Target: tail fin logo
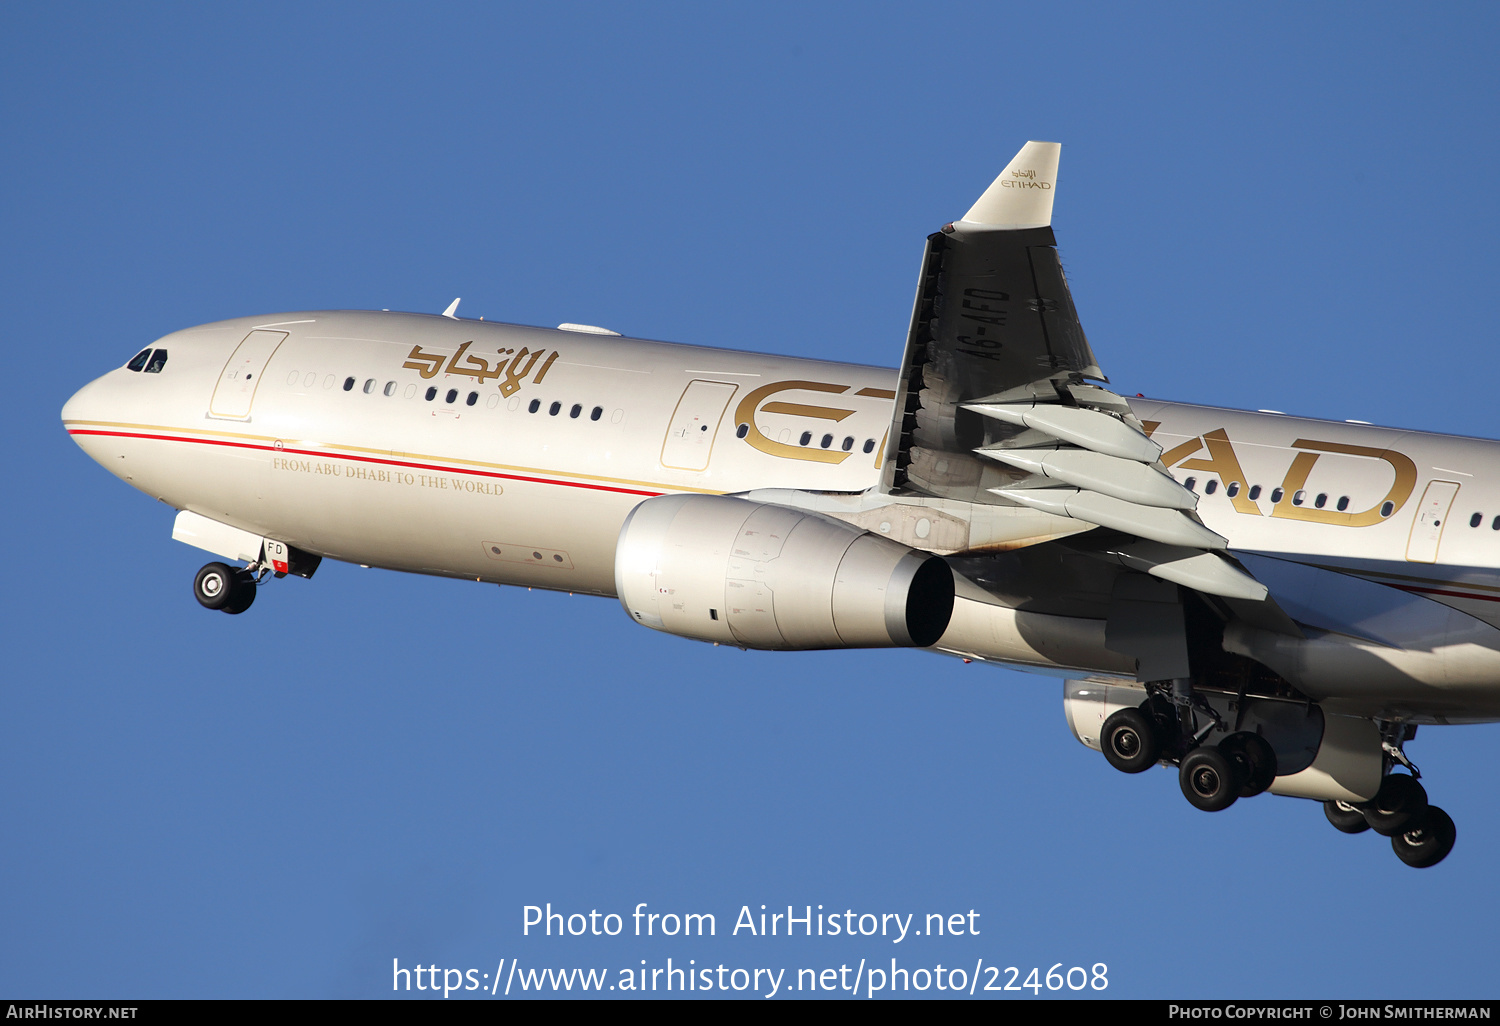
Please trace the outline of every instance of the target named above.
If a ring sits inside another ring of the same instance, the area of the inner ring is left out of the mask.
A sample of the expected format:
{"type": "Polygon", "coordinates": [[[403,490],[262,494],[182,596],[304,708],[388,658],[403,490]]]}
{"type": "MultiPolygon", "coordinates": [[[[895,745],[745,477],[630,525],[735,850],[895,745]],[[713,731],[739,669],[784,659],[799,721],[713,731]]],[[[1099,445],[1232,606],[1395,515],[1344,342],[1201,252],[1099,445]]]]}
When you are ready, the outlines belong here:
{"type": "Polygon", "coordinates": [[[1033,169],[1010,170],[1011,179],[1002,178],[996,183],[1004,188],[1019,189],[1039,189],[1045,191],[1052,189],[1052,183],[1037,178],[1037,172],[1033,169]]]}

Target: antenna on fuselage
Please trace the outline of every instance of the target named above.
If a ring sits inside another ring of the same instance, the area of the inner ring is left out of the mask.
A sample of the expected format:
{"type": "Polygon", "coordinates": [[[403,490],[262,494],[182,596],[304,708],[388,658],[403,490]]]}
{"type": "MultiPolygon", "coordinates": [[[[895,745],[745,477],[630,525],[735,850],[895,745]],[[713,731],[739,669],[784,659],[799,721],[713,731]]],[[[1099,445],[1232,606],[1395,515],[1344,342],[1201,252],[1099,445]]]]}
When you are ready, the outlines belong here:
{"type": "Polygon", "coordinates": [[[456,316],[456,311],[462,298],[460,297],[454,299],[443,313],[442,316],[452,319],[458,319],[456,316]]]}

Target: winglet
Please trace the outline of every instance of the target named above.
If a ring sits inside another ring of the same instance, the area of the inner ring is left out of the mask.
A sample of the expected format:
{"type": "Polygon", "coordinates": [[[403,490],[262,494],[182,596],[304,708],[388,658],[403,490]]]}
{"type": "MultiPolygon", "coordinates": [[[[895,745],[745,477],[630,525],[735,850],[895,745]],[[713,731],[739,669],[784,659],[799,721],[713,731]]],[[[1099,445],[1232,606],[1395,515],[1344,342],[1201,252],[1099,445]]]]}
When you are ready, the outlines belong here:
{"type": "Polygon", "coordinates": [[[1028,141],[978,200],[955,226],[961,230],[1006,229],[1024,229],[1050,226],[1061,144],[1048,142],[1028,141]]]}
{"type": "Polygon", "coordinates": [[[457,319],[456,312],[462,297],[454,299],[441,316],[452,319],[457,319]]]}

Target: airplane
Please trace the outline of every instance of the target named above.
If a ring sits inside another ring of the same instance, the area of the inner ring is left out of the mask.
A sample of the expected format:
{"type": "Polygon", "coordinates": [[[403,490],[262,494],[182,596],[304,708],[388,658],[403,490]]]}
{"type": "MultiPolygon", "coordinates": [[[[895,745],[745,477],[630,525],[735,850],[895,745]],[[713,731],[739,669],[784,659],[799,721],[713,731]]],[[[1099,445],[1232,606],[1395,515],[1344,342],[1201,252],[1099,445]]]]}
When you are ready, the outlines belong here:
{"type": "Polygon", "coordinates": [[[1211,813],[1263,792],[1318,801],[1337,830],[1384,834],[1402,863],[1424,869],[1447,857],[1457,837],[1452,817],[1431,802],[1404,747],[1420,726],[1500,721],[1500,492],[1480,470],[1500,460],[1500,442],[1115,394],[1081,328],[1051,227],[1060,145],[1029,141],[963,216],[927,237],[903,359],[898,370],[641,340],[588,324],[548,329],[459,318],[457,299],[442,313],[318,311],[232,319],[170,333],[79,390],[61,410],[65,429],[88,455],[131,486],[177,509],[172,537],[217,556],[196,574],[193,594],[205,609],[243,614],[270,579],[313,577],[323,558],[423,574],[616,598],[637,624],[682,638],[763,650],[912,647],[1062,678],[1064,713],[1074,736],[1124,773],[1171,766],[1189,803],[1211,813]]]}

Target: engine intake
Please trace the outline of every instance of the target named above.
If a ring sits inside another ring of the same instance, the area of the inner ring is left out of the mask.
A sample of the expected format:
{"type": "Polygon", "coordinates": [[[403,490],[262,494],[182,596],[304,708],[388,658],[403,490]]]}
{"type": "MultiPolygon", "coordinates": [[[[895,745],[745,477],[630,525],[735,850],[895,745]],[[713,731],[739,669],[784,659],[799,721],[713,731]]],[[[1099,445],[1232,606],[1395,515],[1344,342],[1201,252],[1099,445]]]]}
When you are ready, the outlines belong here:
{"type": "Polygon", "coordinates": [[[953,574],[943,559],[905,547],[828,516],[725,496],[673,495],[648,499],[633,510],[622,527],[616,555],[616,589],[623,606],[636,622],[675,635],[757,649],[794,650],[870,647],[926,647],[936,643],[946,629],[955,603],[953,574]]]}

